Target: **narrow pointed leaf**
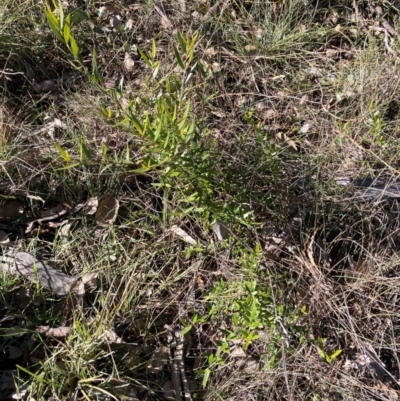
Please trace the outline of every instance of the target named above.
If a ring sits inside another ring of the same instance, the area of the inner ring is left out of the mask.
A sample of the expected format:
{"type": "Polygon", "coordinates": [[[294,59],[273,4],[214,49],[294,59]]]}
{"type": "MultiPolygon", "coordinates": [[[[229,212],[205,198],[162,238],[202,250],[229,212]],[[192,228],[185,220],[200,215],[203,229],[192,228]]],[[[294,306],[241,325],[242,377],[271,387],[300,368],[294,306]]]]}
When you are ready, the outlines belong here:
{"type": "Polygon", "coordinates": [[[70,39],[70,21],[71,19],[69,15],[66,19],[66,22],[64,26],[63,33],[64,39],[66,43],[68,43],[70,39]]]}
{"type": "Polygon", "coordinates": [[[74,56],[77,57],[78,57],[79,53],[79,47],[73,36],[70,36],[70,40],[71,50],[74,56]]]}
{"type": "Polygon", "coordinates": [[[178,30],[177,36],[179,44],[184,53],[186,54],[187,50],[185,40],[182,36],[180,32],[178,30]]]}
{"type": "Polygon", "coordinates": [[[182,69],[185,69],[183,62],[175,45],[173,43],[173,50],[177,61],[179,65],[182,69]]]}

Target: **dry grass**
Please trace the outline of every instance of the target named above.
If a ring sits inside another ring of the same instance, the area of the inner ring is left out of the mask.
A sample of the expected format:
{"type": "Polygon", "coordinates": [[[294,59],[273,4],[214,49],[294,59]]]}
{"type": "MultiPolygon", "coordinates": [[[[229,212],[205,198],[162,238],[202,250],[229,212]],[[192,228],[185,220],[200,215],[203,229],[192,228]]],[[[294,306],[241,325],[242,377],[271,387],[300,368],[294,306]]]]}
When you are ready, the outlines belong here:
{"type": "Polygon", "coordinates": [[[15,198],[22,201],[29,217],[63,203],[73,207],[91,197],[115,196],[121,205],[116,223],[108,228],[98,227],[94,217],[81,212],[69,217],[70,231],[63,235],[57,219],[29,233],[17,218],[9,232],[15,248],[38,255],[75,277],[97,272],[97,286],[86,293],[80,306],[43,290],[40,286],[4,274],[0,280],[1,357],[4,368],[0,398],[9,399],[13,393],[24,393],[21,397],[48,400],[64,399],[179,400],[180,395],[165,391],[172,382],[179,348],[179,332],[185,331],[183,361],[188,386],[182,378],[182,393],[194,400],[397,400],[399,396],[398,251],[400,222],[397,199],[378,203],[356,201],[353,186],[341,186],[338,182],[368,177],[391,184],[399,174],[398,38],[386,26],[398,27],[396,3],[369,0],[355,6],[345,1],[328,5],[311,1],[273,2],[173,2],[166,4],[120,2],[101,12],[101,5],[68,4],[83,9],[91,18],[70,30],[80,46],[80,60],[56,39],[48,26],[42,5],[20,0],[16,9],[10,4],[0,7],[0,35],[5,45],[0,52],[0,90],[4,99],[0,108],[1,197],[7,202],[15,198]],[[56,338],[38,333],[38,326],[69,327],[69,334],[56,338]],[[220,220],[229,227],[230,238],[220,242],[211,227],[220,220]],[[56,91],[38,93],[37,83],[58,79],[56,91]],[[195,240],[195,245],[170,231],[175,224],[195,240]],[[192,136],[185,141],[185,109],[190,123],[195,120],[192,136]],[[131,28],[113,29],[109,18],[119,18],[131,28]],[[140,124],[162,128],[138,135],[140,124]],[[127,68],[126,52],[130,54],[136,66],[127,68]],[[95,77],[94,48],[101,82],[95,77]],[[197,34],[192,55],[188,43],[197,34]],[[27,16],[23,23],[11,9],[27,16]],[[56,118],[63,126],[49,129],[56,118]],[[144,163],[154,163],[145,171],[144,163]]]}

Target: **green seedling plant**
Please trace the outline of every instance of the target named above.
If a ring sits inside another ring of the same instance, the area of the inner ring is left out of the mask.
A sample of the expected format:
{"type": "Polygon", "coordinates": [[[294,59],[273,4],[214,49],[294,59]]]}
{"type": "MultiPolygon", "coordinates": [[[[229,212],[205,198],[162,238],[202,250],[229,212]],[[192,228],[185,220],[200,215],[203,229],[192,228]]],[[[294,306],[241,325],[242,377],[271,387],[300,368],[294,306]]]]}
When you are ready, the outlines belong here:
{"type": "Polygon", "coordinates": [[[89,16],[81,9],[75,9],[71,14],[65,15],[61,2],[52,1],[53,9],[49,3],[46,3],[46,7],[45,12],[49,26],[58,40],[65,45],[66,45],[75,58],[82,63],[79,53],[80,53],[80,48],[75,38],[72,34],[71,29],[72,23],[77,25],[84,20],[89,20],[89,16]]]}
{"type": "Polygon", "coordinates": [[[231,352],[233,342],[240,345],[245,352],[251,345],[267,336],[268,340],[267,348],[269,353],[263,358],[266,368],[274,368],[277,364],[282,341],[286,341],[289,331],[301,331],[301,328],[296,326],[298,315],[293,312],[291,308],[283,304],[276,304],[272,288],[266,284],[266,273],[261,271],[259,267],[262,254],[261,248],[258,243],[253,250],[237,249],[238,263],[241,267],[241,273],[238,278],[229,283],[224,280],[220,280],[205,297],[207,310],[205,314],[194,313],[190,322],[182,321],[184,332],[188,332],[194,327],[204,324],[209,324],[218,332],[215,351],[206,354],[208,367],[197,372],[198,375],[202,377],[203,385],[206,386],[212,373],[225,366],[227,362],[227,358],[231,352]],[[224,325],[219,325],[220,318],[224,321],[224,325]]]}
{"type": "Polygon", "coordinates": [[[110,108],[103,108],[103,114],[108,121],[115,126],[123,129],[132,136],[140,150],[141,157],[136,162],[136,167],[132,172],[142,174],[154,171],[159,172],[159,182],[154,185],[160,188],[180,188],[180,192],[175,192],[174,202],[180,204],[187,214],[188,210],[205,214],[213,213],[217,215],[221,213],[229,213],[242,220],[249,220],[249,209],[239,204],[216,201],[214,195],[216,189],[212,165],[218,162],[218,156],[213,148],[209,132],[198,117],[193,112],[193,104],[196,100],[196,92],[192,83],[195,76],[202,76],[207,86],[208,78],[206,69],[196,57],[195,53],[197,33],[191,37],[178,34],[178,44],[173,46],[174,60],[167,73],[160,74],[161,63],[157,58],[157,44],[153,39],[151,48],[148,52],[138,48],[139,55],[151,71],[147,84],[152,87],[151,96],[131,99],[126,107],[122,107],[121,102],[123,95],[119,90],[114,90],[114,100],[118,107],[114,114],[110,108]]]}
{"type": "MultiPolygon", "coordinates": [[[[195,54],[198,34],[184,35],[178,32],[177,43],[172,45],[174,59],[167,71],[162,71],[161,63],[158,59],[157,43],[153,39],[150,51],[138,48],[139,55],[150,71],[146,84],[149,89],[149,96],[130,98],[126,106],[126,93],[120,88],[110,90],[113,106],[103,105],[101,109],[104,117],[111,125],[122,129],[134,138],[133,147],[138,149],[141,156],[133,163],[130,159],[131,149],[127,148],[126,157],[111,164],[122,164],[128,168],[131,173],[144,174],[155,171],[159,174],[159,182],[154,184],[161,188],[179,188],[173,200],[185,213],[192,211],[224,220],[234,220],[243,224],[254,224],[250,207],[241,196],[230,197],[223,200],[214,198],[217,190],[237,192],[235,187],[228,183],[230,173],[216,185],[213,173],[219,164],[219,155],[214,148],[211,133],[197,116],[193,112],[193,103],[198,101],[205,105],[212,97],[198,99],[195,80],[202,79],[205,86],[209,85],[212,70],[195,54]]],[[[87,18],[87,14],[80,12],[75,16],[76,10],[65,18],[61,3],[53,3],[54,11],[47,3],[45,11],[49,25],[58,40],[68,47],[78,64],[92,81],[99,84],[103,81],[98,70],[96,50],[92,49],[92,68],[90,72],[79,56],[79,46],[71,32],[71,23],[77,24],[87,18]]],[[[57,145],[57,150],[66,164],[63,168],[70,169],[77,167],[81,161],[74,162],[69,154],[61,145],[57,145]]]]}
{"type": "Polygon", "coordinates": [[[374,143],[383,149],[389,146],[388,140],[385,137],[385,131],[386,127],[377,103],[378,102],[373,102],[369,107],[370,118],[367,121],[368,133],[371,139],[369,141],[366,137],[365,141],[370,143],[374,143]]]}
{"type": "Polygon", "coordinates": [[[273,361],[278,349],[278,342],[281,335],[277,320],[283,311],[282,307],[275,310],[270,289],[264,289],[254,280],[245,281],[237,280],[229,284],[224,281],[217,283],[211,292],[206,298],[208,309],[207,314],[201,318],[195,315],[191,323],[195,325],[204,322],[211,324],[223,316],[228,318],[229,324],[223,329],[219,327],[219,338],[216,342],[217,350],[207,355],[208,369],[197,373],[203,376],[203,386],[207,383],[209,373],[225,365],[225,361],[231,350],[232,341],[239,342],[244,352],[257,340],[261,338],[261,332],[266,331],[271,335],[269,360],[273,361]]]}
{"type": "Polygon", "coordinates": [[[331,354],[327,353],[324,348],[325,348],[325,345],[326,339],[319,337],[316,340],[318,352],[322,359],[323,359],[329,364],[333,363],[342,352],[342,350],[340,349],[336,350],[331,354]]]}

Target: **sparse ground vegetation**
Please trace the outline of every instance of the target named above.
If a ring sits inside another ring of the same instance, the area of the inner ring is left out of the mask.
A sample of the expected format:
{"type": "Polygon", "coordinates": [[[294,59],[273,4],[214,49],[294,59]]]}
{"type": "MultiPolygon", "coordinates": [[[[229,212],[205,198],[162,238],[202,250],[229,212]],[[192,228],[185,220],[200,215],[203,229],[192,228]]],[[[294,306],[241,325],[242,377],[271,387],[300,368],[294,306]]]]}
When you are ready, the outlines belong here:
{"type": "Polygon", "coordinates": [[[41,400],[293,400],[398,400],[400,395],[399,232],[400,119],[399,70],[399,6],[395,0],[191,0],[117,0],[113,2],[74,0],[3,0],[0,5],[0,257],[0,399],[41,400]]]}

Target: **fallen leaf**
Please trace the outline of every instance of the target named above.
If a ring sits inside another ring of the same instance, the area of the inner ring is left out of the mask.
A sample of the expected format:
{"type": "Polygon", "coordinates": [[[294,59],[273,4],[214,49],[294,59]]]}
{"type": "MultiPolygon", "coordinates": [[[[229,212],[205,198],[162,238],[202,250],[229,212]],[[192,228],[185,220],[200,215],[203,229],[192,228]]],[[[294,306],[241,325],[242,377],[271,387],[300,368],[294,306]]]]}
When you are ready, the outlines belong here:
{"type": "Polygon", "coordinates": [[[95,214],[98,208],[99,203],[97,197],[90,197],[83,207],[82,212],[87,215],[91,215],[95,214]]]}
{"type": "Polygon", "coordinates": [[[164,367],[167,363],[169,359],[169,348],[165,346],[162,346],[154,351],[149,364],[147,365],[147,369],[148,373],[152,374],[160,372],[164,367]]]}
{"type": "Polygon", "coordinates": [[[85,294],[85,287],[81,280],[74,282],[70,289],[73,294],[74,295],[76,300],[78,301],[82,300],[85,294]]]}
{"type": "Polygon", "coordinates": [[[20,217],[23,214],[24,210],[24,204],[22,201],[16,200],[11,200],[9,201],[1,202],[0,207],[0,219],[8,219],[20,217]]]}
{"type": "Polygon", "coordinates": [[[292,150],[296,151],[298,150],[296,145],[294,141],[290,139],[287,135],[281,132],[278,132],[275,136],[278,141],[281,142],[286,143],[291,149],[292,150]]]}
{"type": "Polygon", "coordinates": [[[155,10],[156,10],[160,17],[161,26],[165,29],[168,29],[173,26],[171,22],[165,13],[158,6],[154,6],[155,10]]]}
{"type": "Polygon", "coordinates": [[[204,54],[211,56],[213,56],[217,53],[217,49],[216,51],[215,47],[210,47],[204,50],[204,54]]]}
{"type": "Polygon", "coordinates": [[[224,223],[220,221],[216,221],[213,225],[213,230],[217,237],[220,242],[229,238],[229,231],[225,224],[224,223]]]}
{"type": "Polygon", "coordinates": [[[203,288],[204,290],[205,284],[200,274],[199,273],[196,277],[195,284],[195,288],[196,290],[200,290],[200,292],[203,288]]]}
{"type": "Polygon", "coordinates": [[[0,257],[0,265],[3,270],[11,274],[19,274],[27,279],[27,280],[35,282],[39,281],[41,285],[59,296],[67,295],[71,287],[76,281],[73,277],[67,275],[57,270],[32,256],[31,254],[24,252],[17,252],[14,254],[9,253],[0,257]]]}
{"type": "Polygon", "coordinates": [[[115,78],[110,78],[106,80],[105,84],[105,88],[107,89],[111,89],[115,87],[116,86],[116,82],[117,82],[115,78]]]}
{"type": "Polygon", "coordinates": [[[35,349],[30,353],[29,358],[30,362],[34,364],[41,363],[39,362],[44,361],[45,357],[43,350],[39,349],[35,349]]]}
{"type": "Polygon", "coordinates": [[[170,229],[170,231],[178,236],[184,241],[192,245],[196,245],[197,243],[197,242],[194,238],[189,235],[183,230],[177,226],[175,225],[173,225],[170,229]]]}
{"type": "Polygon", "coordinates": [[[167,400],[176,400],[174,387],[172,382],[171,380],[167,380],[163,385],[162,387],[164,395],[164,398],[167,400]]]}
{"type": "Polygon", "coordinates": [[[69,223],[62,225],[62,227],[60,229],[60,234],[62,237],[66,237],[68,236],[72,225],[71,223],[69,223]]]}
{"type": "Polygon", "coordinates": [[[327,48],[329,49],[326,49],[325,53],[328,58],[335,58],[339,56],[340,56],[340,51],[336,49],[331,48],[327,48]]]}
{"type": "Polygon", "coordinates": [[[114,15],[110,17],[110,25],[117,33],[120,30],[122,22],[121,21],[121,17],[118,15],[114,15]]]}
{"type": "Polygon", "coordinates": [[[215,72],[217,72],[221,70],[221,65],[219,63],[215,62],[214,61],[211,65],[212,70],[215,72]]]}
{"type": "Polygon", "coordinates": [[[134,21],[132,19],[128,19],[128,20],[125,25],[125,30],[127,30],[131,31],[133,29],[134,21]]]}
{"type": "Polygon", "coordinates": [[[363,341],[365,342],[362,342],[368,361],[368,365],[374,372],[376,376],[379,381],[383,382],[387,372],[391,376],[390,372],[388,372],[384,364],[380,359],[373,347],[370,343],[363,341]]]}
{"type": "Polygon", "coordinates": [[[63,338],[67,336],[70,332],[71,331],[71,327],[65,326],[63,326],[55,328],[51,328],[48,326],[38,326],[36,329],[37,332],[51,337],[59,338],[63,338]]]}
{"type": "Polygon", "coordinates": [[[257,38],[261,38],[264,32],[264,30],[256,26],[251,26],[249,30],[251,34],[257,38]]]}
{"type": "Polygon", "coordinates": [[[260,370],[259,369],[259,362],[256,358],[252,357],[247,357],[249,358],[241,358],[236,361],[235,366],[238,369],[247,373],[255,373],[260,370]]]}
{"type": "Polygon", "coordinates": [[[17,305],[19,309],[25,309],[30,303],[32,299],[31,300],[31,295],[28,289],[24,286],[21,287],[14,291],[15,300],[17,305]]]}
{"type": "Polygon", "coordinates": [[[0,244],[5,244],[11,241],[9,239],[8,237],[8,234],[4,231],[0,230],[0,244]]]}
{"type": "Polygon", "coordinates": [[[23,355],[24,354],[22,350],[18,347],[14,346],[12,346],[11,345],[6,348],[8,352],[9,355],[8,356],[9,359],[16,359],[23,355]]]}
{"type": "Polygon", "coordinates": [[[107,340],[110,343],[117,343],[119,344],[124,342],[115,332],[115,331],[111,329],[107,329],[105,333],[107,340]]]}
{"type": "Polygon", "coordinates": [[[257,47],[253,45],[246,45],[245,48],[246,51],[249,52],[253,52],[257,50],[257,47]]]}
{"type": "Polygon", "coordinates": [[[219,110],[214,110],[216,111],[211,111],[212,114],[220,118],[226,118],[226,113],[222,112],[219,110]]]}
{"type": "Polygon", "coordinates": [[[177,0],[177,1],[182,12],[185,12],[186,10],[186,5],[185,0],[177,0]]]}
{"type": "Polygon", "coordinates": [[[273,109],[269,109],[264,111],[261,113],[261,118],[264,120],[271,120],[275,118],[276,114],[276,113],[273,109]]]}
{"type": "Polygon", "coordinates": [[[310,124],[308,123],[304,123],[300,129],[299,132],[300,133],[304,134],[308,132],[310,128],[310,124]]]}
{"type": "Polygon", "coordinates": [[[13,389],[15,388],[14,379],[12,375],[14,373],[10,370],[8,371],[3,371],[3,372],[0,377],[0,389],[1,391],[7,389],[13,389]]]}
{"type": "Polygon", "coordinates": [[[101,18],[107,15],[113,14],[118,12],[117,8],[114,6],[110,4],[109,4],[99,8],[97,11],[99,17],[101,18]]]}
{"type": "Polygon", "coordinates": [[[119,201],[115,198],[111,196],[106,196],[100,203],[96,213],[96,221],[99,226],[103,227],[107,227],[113,224],[117,218],[119,207],[119,201]]]}
{"type": "Polygon", "coordinates": [[[26,395],[28,391],[30,385],[28,383],[24,383],[18,388],[16,392],[14,392],[11,396],[11,398],[17,400],[26,399],[26,395]]]}
{"type": "Polygon", "coordinates": [[[244,371],[248,373],[255,373],[259,371],[259,361],[254,357],[249,357],[246,361],[244,367],[244,371]]]}
{"type": "Polygon", "coordinates": [[[126,52],[125,55],[124,60],[124,64],[123,64],[125,69],[129,72],[133,71],[135,64],[135,62],[131,56],[130,53],[126,52]]]}
{"type": "Polygon", "coordinates": [[[96,272],[89,272],[84,275],[81,280],[86,290],[92,290],[96,288],[97,288],[97,281],[98,273],[96,272]]]}
{"type": "Polygon", "coordinates": [[[231,357],[236,358],[244,358],[246,357],[246,353],[245,352],[242,348],[241,346],[236,346],[231,350],[230,355],[231,357]]]}
{"type": "Polygon", "coordinates": [[[54,118],[53,120],[46,123],[45,125],[38,129],[32,132],[31,135],[37,135],[42,133],[45,132],[53,139],[56,128],[59,129],[65,129],[67,128],[66,124],[57,118],[54,118]]]}
{"type": "Polygon", "coordinates": [[[37,84],[35,80],[32,80],[32,84],[35,91],[39,93],[45,93],[52,92],[57,90],[57,86],[56,83],[50,80],[46,80],[37,84]]]}

